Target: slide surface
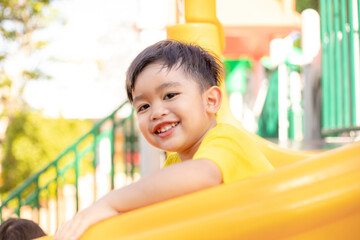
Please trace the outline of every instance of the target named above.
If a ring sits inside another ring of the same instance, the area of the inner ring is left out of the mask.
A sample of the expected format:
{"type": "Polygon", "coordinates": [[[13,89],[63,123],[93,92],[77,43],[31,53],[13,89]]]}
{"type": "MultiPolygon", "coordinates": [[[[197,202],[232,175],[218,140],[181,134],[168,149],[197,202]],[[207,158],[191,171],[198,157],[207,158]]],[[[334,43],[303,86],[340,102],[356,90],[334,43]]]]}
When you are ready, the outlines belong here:
{"type": "MultiPolygon", "coordinates": [[[[346,146],[324,152],[313,157],[230,185],[223,185],[144,208],[120,215],[101,222],[88,229],[81,239],[85,240],[106,239],[110,240],[117,239],[228,239],[360,239],[360,145],[360,141],[346,146]]],[[[42,239],[51,239],[50,236],[42,239]]]]}

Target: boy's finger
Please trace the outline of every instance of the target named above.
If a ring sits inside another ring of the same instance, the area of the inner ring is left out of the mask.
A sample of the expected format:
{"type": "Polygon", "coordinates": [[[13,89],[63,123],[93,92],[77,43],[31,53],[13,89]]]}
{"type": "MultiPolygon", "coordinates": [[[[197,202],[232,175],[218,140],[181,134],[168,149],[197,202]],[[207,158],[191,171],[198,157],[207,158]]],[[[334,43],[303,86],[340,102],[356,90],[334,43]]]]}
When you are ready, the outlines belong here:
{"type": "Polygon", "coordinates": [[[78,225],[77,221],[73,220],[68,222],[67,222],[62,226],[59,229],[56,234],[54,238],[54,240],[69,240],[72,235],[73,235],[74,229],[76,230],[77,225],[78,225]]]}
{"type": "Polygon", "coordinates": [[[67,239],[70,240],[75,240],[79,239],[84,232],[88,226],[85,222],[78,222],[78,224],[74,224],[71,229],[67,232],[67,239]]]}
{"type": "Polygon", "coordinates": [[[84,218],[81,213],[71,221],[67,222],[64,226],[65,227],[60,230],[59,240],[74,240],[80,238],[81,236],[91,224],[91,221],[89,221],[89,218],[84,218]]]}

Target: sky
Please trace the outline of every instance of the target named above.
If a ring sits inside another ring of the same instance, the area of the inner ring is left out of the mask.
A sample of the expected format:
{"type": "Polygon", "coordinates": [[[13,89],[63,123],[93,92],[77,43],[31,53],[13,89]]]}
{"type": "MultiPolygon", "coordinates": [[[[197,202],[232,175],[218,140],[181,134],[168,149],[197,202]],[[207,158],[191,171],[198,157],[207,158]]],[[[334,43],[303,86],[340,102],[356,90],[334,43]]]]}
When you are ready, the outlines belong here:
{"type": "MultiPolygon", "coordinates": [[[[49,45],[34,56],[30,64],[36,65],[47,75],[51,76],[51,79],[32,80],[25,87],[24,95],[27,102],[35,109],[43,109],[45,115],[52,117],[78,118],[97,119],[105,117],[127,99],[124,86],[125,72],[130,62],[142,48],[152,43],[165,38],[166,33],[165,28],[168,16],[167,0],[157,0],[153,1],[141,0],[134,1],[124,0],[56,0],[53,5],[60,13],[63,24],[58,21],[53,23],[47,28],[36,33],[35,38],[50,41],[49,45]]],[[[16,64],[14,60],[12,64],[16,64]]]]}

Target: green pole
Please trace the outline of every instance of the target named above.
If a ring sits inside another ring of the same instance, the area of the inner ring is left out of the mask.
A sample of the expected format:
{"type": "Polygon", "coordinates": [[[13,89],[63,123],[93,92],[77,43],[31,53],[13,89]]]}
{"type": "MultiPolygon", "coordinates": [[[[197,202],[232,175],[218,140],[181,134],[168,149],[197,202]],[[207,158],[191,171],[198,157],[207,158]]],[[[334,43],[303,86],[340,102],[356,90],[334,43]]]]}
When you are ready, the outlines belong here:
{"type": "Polygon", "coordinates": [[[93,144],[93,160],[94,176],[93,178],[94,182],[94,196],[94,201],[96,200],[97,194],[96,173],[96,169],[98,161],[97,160],[97,144],[96,135],[97,129],[95,130],[94,128],[94,131],[92,133],[94,141],[93,144]]]}
{"type": "Polygon", "coordinates": [[[126,130],[127,129],[126,124],[128,123],[124,122],[124,125],[122,130],[123,130],[124,141],[125,141],[123,146],[124,160],[124,166],[125,174],[127,177],[128,172],[127,159],[127,155],[129,142],[129,138],[126,130]]]}
{"type": "Polygon", "coordinates": [[[329,127],[332,128],[336,127],[336,113],[335,108],[336,100],[334,96],[335,96],[335,74],[334,53],[333,51],[334,47],[334,32],[332,13],[333,13],[332,6],[332,1],[328,1],[326,5],[327,7],[327,31],[329,35],[328,60],[329,58],[329,76],[328,74],[329,80],[329,105],[330,107],[329,112],[330,122],[329,127]]]}
{"type": "Polygon", "coordinates": [[[39,188],[39,178],[37,178],[36,181],[36,200],[37,216],[37,221],[40,222],[40,210],[39,195],[40,193],[39,188]]]}
{"type": "Polygon", "coordinates": [[[321,29],[322,52],[322,112],[323,116],[322,119],[323,123],[322,124],[324,129],[328,129],[330,126],[330,109],[329,102],[330,104],[329,93],[329,86],[328,82],[329,78],[328,74],[329,68],[329,60],[328,62],[329,54],[329,35],[327,23],[327,21],[326,0],[320,0],[320,7],[321,29]]]}
{"type": "Polygon", "coordinates": [[[130,126],[131,134],[131,165],[131,177],[134,178],[135,165],[134,161],[135,147],[135,138],[134,123],[133,114],[131,113],[129,120],[130,120],[131,128],[130,126]]]}
{"type": "Polygon", "coordinates": [[[59,174],[58,163],[57,160],[55,164],[54,167],[55,165],[56,174],[56,178],[55,182],[56,186],[55,191],[56,207],[56,227],[58,227],[60,222],[59,215],[59,201],[58,196],[59,180],[59,174]]]}
{"type": "Polygon", "coordinates": [[[349,56],[348,35],[346,27],[347,21],[347,14],[346,10],[347,8],[346,4],[346,0],[341,0],[341,20],[342,42],[342,66],[343,72],[342,70],[343,76],[342,74],[343,82],[343,105],[344,121],[343,126],[347,128],[348,127],[350,127],[351,114],[350,109],[350,105],[351,97],[350,91],[349,64],[349,56]]]}
{"type": "Polygon", "coordinates": [[[79,209],[79,188],[78,184],[79,178],[79,162],[78,153],[75,145],[73,152],[74,150],[75,158],[75,179],[76,195],[76,211],[80,210],[79,209]]]}
{"type": "MultiPolygon", "coordinates": [[[[354,37],[355,39],[354,32],[354,27],[353,6],[350,2],[348,5],[349,17],[349,22],[350,30],[349,34],[350,44],[350,55],[351,81],[350,86],[351,84],[351,120],[352,126],[356,126],[356,120],[357,122],[356,115],[356,85],[355,80],[356,82],[355,75],[355,57],[354,52],[355,54],[354,43],[354,37]]],[[[360,12],[360,2],[359,0],[357,1],[358,9],[358,15],[360,12]]],[[[358,24],[360,24],[360,17],[358,17],[358,24]]]]}
{"type": "Polygon", "coordinates": [[[112,121],[112,133],[110,138],[111,156],[111,173],[110,171],[111,177],[111,189],[114,189],[114,152],[115,136],[115,121],[114,116],[113,114],[111,119],[112,121]]]}
{"type": "Polygon", "coordinates": [[[21,200],[20,195],[17,195],[18,205],[18,206],[15,211],[15,212],[18,217],[20,217],[20,212],[21,204],[21,200]]]}
{"type": "Polygon", "coordinates": [[[340,31],[340,19],[339,0],[335,0],[333,1],[334,17],[334,29],[335,57],[334,61],[335,71],[335,95],[336,107],[335,111],[336,115],[336,128],[340,128],[343,127],[343,102],[342,89],[341,68],[341,64],[338,63],[344,60],[342,59],[341,58],[341,54],[340,43],[338,35],[340,31]]]}
{"type": "MultiPolygon", "coordinates": [[[[359,120],[357,119],[360,115],[360,112],[357,112],[359,102],[356,101],[357,97],[359,97],[360,93],[360,92],[355,90],[357,90],[355,83],[355,69],[354,71],[354,78],[352,82],[353,86],[352,88],[352,92],[353,114],[353,125],[356,126],[356,125],[359,126],[359,120]]],[[[360,1],[358,0],[357,4],[358,8],[357,14],[358,18],[358,28],[359,28],[360,20],[360,1]]],[[[359,46],[360,49],[360,33],[358,36],[359,46]]],[[[358,84],[360,80],[358,79],[357,78],[358,84]]],[[[358,29],[358,34],[359,32],[359,30],[358,29]]],[[[359,64],[359,62],[356,63],[359,64]]],[[[350,25],[352,25],[351,23],[350,25]]],[[[353,53],[354,55],[354,52],[353,53]]],[[[354,64],[355,66],[355,63],[354,64]]]]}

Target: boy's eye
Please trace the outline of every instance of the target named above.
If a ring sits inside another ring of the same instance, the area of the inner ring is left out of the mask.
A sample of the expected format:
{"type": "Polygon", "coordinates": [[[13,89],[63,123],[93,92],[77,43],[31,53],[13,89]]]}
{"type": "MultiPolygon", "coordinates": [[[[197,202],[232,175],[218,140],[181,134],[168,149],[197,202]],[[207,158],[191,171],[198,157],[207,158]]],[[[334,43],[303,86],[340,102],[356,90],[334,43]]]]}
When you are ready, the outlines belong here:
{"type": "Polygon", "coordinates": [[[138,109],[137,111],[138,113],[145,110],[149,107],[151,106],[148,104],[143,104],[145,105],[141,105],[138,109]]]}
{"type": "Polygon", "coordinates": [[[169,93],[165,95],[164,100],[168,100],[171,99],[177,95],[179,94],[177,93],[169,93]]]}

